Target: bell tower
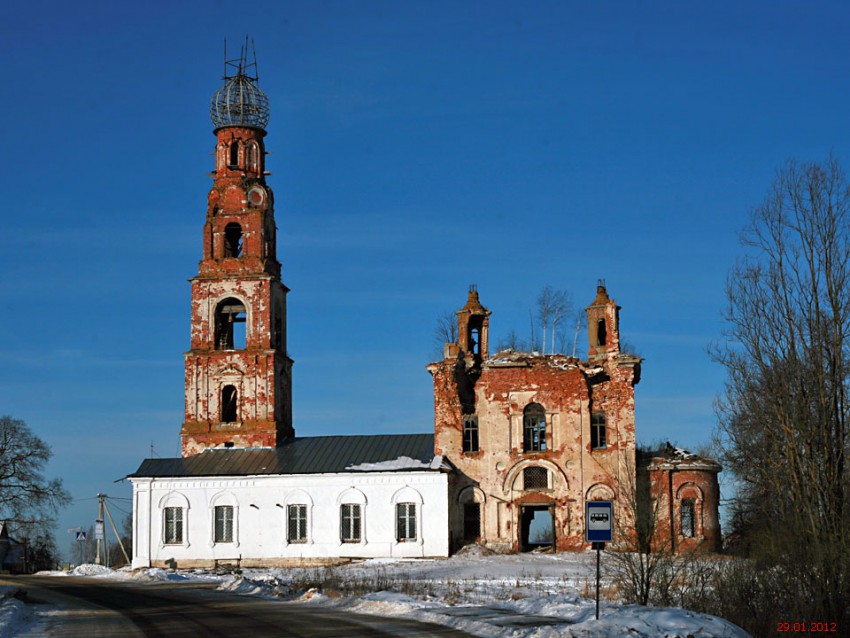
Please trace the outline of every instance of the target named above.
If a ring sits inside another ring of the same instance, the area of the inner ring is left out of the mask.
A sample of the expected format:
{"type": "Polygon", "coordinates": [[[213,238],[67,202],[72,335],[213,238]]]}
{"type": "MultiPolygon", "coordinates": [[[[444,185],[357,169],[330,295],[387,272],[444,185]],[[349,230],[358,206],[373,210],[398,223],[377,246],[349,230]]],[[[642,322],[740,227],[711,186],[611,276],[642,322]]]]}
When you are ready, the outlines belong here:
{"type": "Polygon", "coordinates": [[[590,306],[586,308],[588,327],[589,349],[588,355],[590,361],[597,361],[606,359],[610,354],[616,354],[620,352],[619,324],[619,312],[620,308],[608,295],[604,280],[599,280],[595,299],[590,306]]]}
{"type": "Polygon", "coordinates": [[[286,289],[281,280],[281,266],[276,257],[276,231],[273,194],[266,181],[264,136],[269,117],[269,98],[259,89],[255,54],[249,63],[247,41],[238,59],[226,61],[223,85],[212,97],[210,112],[216,138],[214,182],[209,194],[203,234],[203,255],[197,276],[192,279],[191,346],[185,357],[185,420],[181,430],[182,454],[185,458],[210,447],[273,447],[294,436],[291,418],[291,361],[286,350],[286,289]]]}

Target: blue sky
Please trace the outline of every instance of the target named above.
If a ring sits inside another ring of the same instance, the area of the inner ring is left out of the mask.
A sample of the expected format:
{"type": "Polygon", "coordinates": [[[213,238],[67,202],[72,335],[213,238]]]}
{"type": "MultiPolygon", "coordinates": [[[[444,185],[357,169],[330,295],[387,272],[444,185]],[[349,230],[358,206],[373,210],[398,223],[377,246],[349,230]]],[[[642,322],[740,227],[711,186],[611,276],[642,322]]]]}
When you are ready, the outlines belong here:
{"type": "Polygon", "coordinates": [[[112,482],[133,471],[153,447],[159,456],[177,456],[183,411],[183,353],[189,346],[189,280],[197,271],[214,142],[208,100],[221,83],[223,38],[235,45],[248,33],[255,39],[261,80],[273,108],[267,141],[284,282],[289,286],[289,350],[294,359],[294,419],[298,435],[429,431],[432,425],[432,387],[427,371],[436,316],[463,306],[468,285],[475,282],[491,315],[491,338],[527,331],[528,309],[544,284],[569,289],[579,307],[592,302],[598,277],[621,306],[621,332],[646,359],[636,397],[638,438],[647,443],[669,438],[688,448],[708,440],[715,420],[711,402],[722,389],[723,371],[705,354],[708,342],[721,336],[725,278],[741,251],[737,235],[785,159],[821,160],[831,152],[848,165],[849,6],[838,2],[170,2],[34,2],[6,6],[0,32],[5,84],[0,105],[5,134],[0,159],[0,197],[5,204],[1,291],[8,310],[0,315],[0,412],[23,419],[55,449],[48,473],[62,476],[77,501],[61,515],[59,542],[64,549],[66,528],[93,522],[98,491],[128,498],[130,485],[112,482]]]}

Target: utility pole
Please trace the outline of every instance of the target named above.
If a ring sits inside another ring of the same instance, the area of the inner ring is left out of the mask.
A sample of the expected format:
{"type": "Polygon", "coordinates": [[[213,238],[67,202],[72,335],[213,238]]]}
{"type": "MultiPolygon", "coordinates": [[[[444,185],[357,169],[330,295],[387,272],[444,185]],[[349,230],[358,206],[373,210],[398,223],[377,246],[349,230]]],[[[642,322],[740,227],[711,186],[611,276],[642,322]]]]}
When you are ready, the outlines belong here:
{"type": "Polygon", "coordinates": [[[98,492],[97,497],[99,501],[98,513],[98,517],[96,521],[95,533],[96,539],[96,555],[95,564],[101,564],[101,546],[103,543],[103,551],[104,563],[108,568],[108,546],[106,542],[104,520],[104,501],[106,495],[98,492]]]}
{"type": "MultiPolygon", "coordinates": [[[[131,560],[124,546],[120,535],[116,527],[108,507],[108,503],[104,502],[105,511],[111,526],[114,532],[125,559],[128,565],[131,565],[131,560]]],[[[106,498],[106,495],[102,495],[106,498]]]]}

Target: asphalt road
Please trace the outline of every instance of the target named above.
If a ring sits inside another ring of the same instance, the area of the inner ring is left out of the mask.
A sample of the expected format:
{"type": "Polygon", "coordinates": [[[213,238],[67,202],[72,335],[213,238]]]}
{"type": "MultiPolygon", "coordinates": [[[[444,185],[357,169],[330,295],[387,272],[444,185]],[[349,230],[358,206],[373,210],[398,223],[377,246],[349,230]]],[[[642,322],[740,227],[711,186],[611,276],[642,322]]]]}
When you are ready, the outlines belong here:
{"type": "Polygon", "coordinates": [[[18,636],[53,636],[90,638],[155,636],[220,637],[342,638],[366,638],[386,636],[464,638],[470,635],[450,628],[402,619],[363,615],[210,591],[210,587],[170,583],[137,585],[84,578],[19,576],[0,578],[0,584],[14,585],[26,591],[27,602],[35,604],[37,622],[18,636]]]}

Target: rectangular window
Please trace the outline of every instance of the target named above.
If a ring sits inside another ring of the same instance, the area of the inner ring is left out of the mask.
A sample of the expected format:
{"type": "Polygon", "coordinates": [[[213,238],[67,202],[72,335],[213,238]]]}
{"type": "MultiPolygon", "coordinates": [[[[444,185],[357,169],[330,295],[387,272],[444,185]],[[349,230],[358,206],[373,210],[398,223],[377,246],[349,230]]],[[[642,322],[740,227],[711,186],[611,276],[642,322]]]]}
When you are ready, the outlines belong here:
{"type": "Polygon", "coordinates": [[[215,518],[214,542],[219,543],[228,543],[233,542],[233,506],[216,506],[214,510],[215,518]]]}
{"type": "Polygon", "coordinates": [[[695,531],[695,503],[693,499],[683,499],[681,505],[681,533],[684,538],[690,538],[694,537],[695,531]]]}
{"type": "Polygon", "coordinates": [[[465,415],[463,418],[463,452],[477,452],[479,449],[478,424],[478,418],[474,415],[465,415]]]}
{"type": "Polygon", "coordinates": [[[288,517],[288,524],[287,539],[289,543],[303,543],[307,541],[307,506],[302,504],[294,504],[287,507],[288,517]]]}
{"type": "Polygon", "coordinates": [[[548,489],[548,471],[543,467],[533,466],[535,467],[528,467],[523,470],[523,481],[525,490],[544,489],[548,489]]]}
{"type": "Polygon", "coordinates": [[[183,544],[183,508],[177,507],[166,507],[164,512],[165,520],[165,544],[183,544]]]}
{"type": "Polygon", "coordinates": [[[606,448],[607,444],[606,439],[607,428],[606,423],[606,418],[604,412],[593,412],[591,416],[591,449],[599,449],[606,448]]]}
{"type": "Polygon", "coordinates": [[[468,542],[473,542],[480,538],[481,532],[481,512],[479,503],[466,503],[464,506],[464,517],[463,522],[464,528],[464,540],[468,542]]]}
{"type": "Polygon", "coordinates": [[[397,540],[400,542],[416,541],[416,507],[415,503],[399,503],[396,505],[397,521],[397,540]]]}
{"type": "Polygon", "coordinates": [[[361,542],[361,506],[358,504],[342,504],[340,515],[341,527],[340,534],[341,542],[346,543],[357,543],[361,542]]]}

